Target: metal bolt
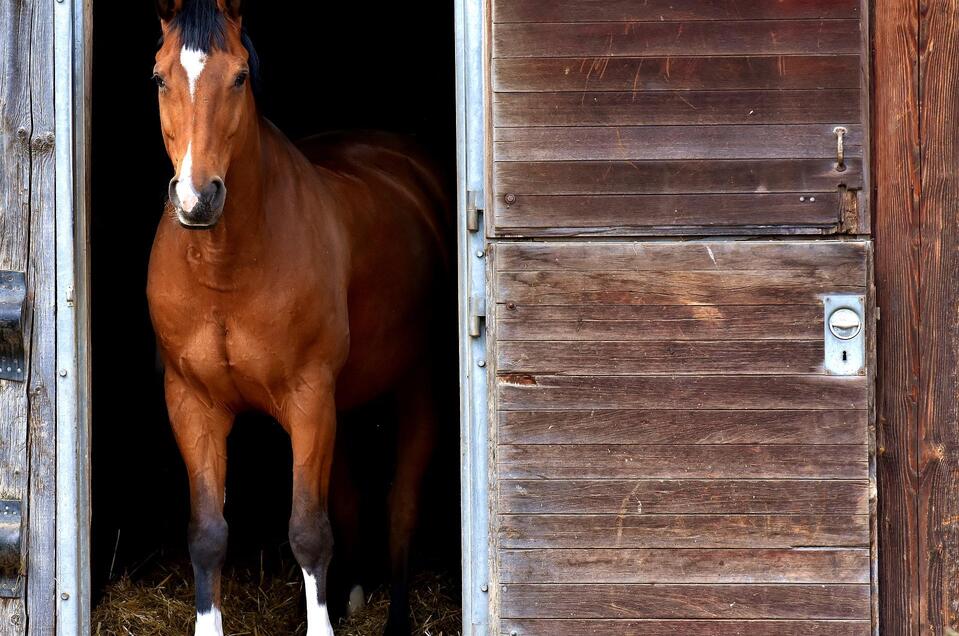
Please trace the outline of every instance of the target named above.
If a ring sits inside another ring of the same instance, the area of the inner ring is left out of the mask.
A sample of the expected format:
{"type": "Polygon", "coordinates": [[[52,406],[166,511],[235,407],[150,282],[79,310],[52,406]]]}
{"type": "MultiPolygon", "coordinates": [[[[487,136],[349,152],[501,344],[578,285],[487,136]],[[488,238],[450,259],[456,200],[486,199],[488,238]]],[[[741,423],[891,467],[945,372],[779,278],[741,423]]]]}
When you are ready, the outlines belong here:
{"type": "Polygon", "coordinates": [[[815,197],[810,197],[810,202],[815,202],[815,197]]]}
{"type": "Polygon", "coordinates": [[[61,593],[61,599],[65,601],[69,600],[70,596],[69,593],[65,592],[61,593]]]}
{"type": "Polygon", "coordinates": [[[510,193],[505,195],[505,201],[507,205],[511,205],[515,203],[517,198],[515,194],[510,193]]]}
{"type": "Polygon", "coordinates": [[[516,306],[515,302],[514,302],[511,301],[506,304],[507,309],[511,310],[515,310],[516,306]]]}
{"type": "Polygon", "coordinates": [[[476,253],[476,257],[479,258],[483,258],[485,255],[485,251],[483,250],[477,250],[476,253]]]}
{"type": "Polygon", "coordinates": [[[67,375],[67,370],[65,369],[61,369],[59,372],[60,377],[66,377],[67,375]]]}
{"type": "Polygon", "coordinates": [[[487,584],[483,584],[481,587],[481,591],[485,593],[488,592],[488,588],[489,589],[487,584]]]}
{"type": "Polygon", "coordinates": [[[800,196],[799,198],[800,202],[805,202],[805,196],[800,196]]]}
{"type": "Polygon", "coordinates": [[[482,368],[484,368],[486,365],[486,361],[484,360],[479,360],[477,363],[478,366],[482,368]]]}
{"type": "Polygon", "coordinates": [[[511,630],[510,635],[511,636],[518,636],[518,634],[517,630],[511,630]]]}

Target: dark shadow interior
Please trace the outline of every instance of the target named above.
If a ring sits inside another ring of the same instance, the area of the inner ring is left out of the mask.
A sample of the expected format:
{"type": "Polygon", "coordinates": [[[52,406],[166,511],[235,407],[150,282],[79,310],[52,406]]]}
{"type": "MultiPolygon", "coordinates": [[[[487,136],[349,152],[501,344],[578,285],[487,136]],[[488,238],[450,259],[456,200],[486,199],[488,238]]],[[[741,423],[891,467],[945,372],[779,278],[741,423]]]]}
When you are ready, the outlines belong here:
{"type": "MultiPolygon", "coordinates": [[[[135,576],[159,560],[185,558],[188,493],[182,464],[168,425],[145,296],[146,270],[153,236],[160,217],[172,169],[161,142],[152,69],[160,31],[152,1],[140,0],[119,11],[107,3],[94,3],[93,176],[92,210],[93,416],[93,572],[94,604],[105,583],[126,573],[135,576]]],[[[452,171],[455,161],[453,35],[452,2],[382,3],[280,3],[252,0],[246,8],[244,22],[262,61],[261,111],[293,139],[325,130],[353,128],[380,129],[414,134],[452,171]]],[[[287,543],[291,477],[289,438],[275,422],[251,415],[240,419],[230,439],[227,516],[230,527],[230,562],[260,564],[278,573],[292,559],[287,543]]],[[[451,360],[447,427],[423,513],[415,567],[444,568],[459,577],[459,499],[455,360],[451,360]]],[[[355,418],[366,439],[368,491],[373,500],[385,491],[390,422],[379,419],[375,407],[355,418]]]]}

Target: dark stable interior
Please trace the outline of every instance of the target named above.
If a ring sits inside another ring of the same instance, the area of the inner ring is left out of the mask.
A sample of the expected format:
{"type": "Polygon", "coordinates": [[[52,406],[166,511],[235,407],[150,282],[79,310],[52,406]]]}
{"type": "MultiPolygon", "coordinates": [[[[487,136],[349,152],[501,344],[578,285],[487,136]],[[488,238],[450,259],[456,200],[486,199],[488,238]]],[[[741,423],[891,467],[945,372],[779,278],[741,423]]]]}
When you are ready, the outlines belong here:
{"type": "MultiPolygon", "coordinates": [[[[138,0],[118,11],[109,3],[94,3],[92,247],[93,381],[93,504],[92,549],[94,604],[108,581],[128,573],[135,577],[166,560],[185,559],[189,501],[184,469],[168,424],[145,295],[146,265],[173,169],[162,145],[152,71],[160,30],[152,1],[138,0]]],[[[414,135],[454,174],[455,132],[452,2],[376,3],[275,3],[254,0],[246,4],[244,22],[261,60],[262,89],[258,108],[292,139],[323,131],[358,128],[396,131],[414,135]]],[[[239,418],[229,441],[226,517],[230,527],[228,566],[247,566],[284,576],[293,560],[287,542],[291,481],[289,438],[279,425],[265,417],[250,415],[239,418]]],[[[425,498],[412,568],[445,571],[458,581],[459,553],[459,498],[455,359],[449,361],[448,403],[443,405],[444,432],[425,498]]],[[[370,510],[364,525],[370,562],[364,583],[378,583],[386,576],[386,519],[381,509],[389,478],[391,424],[375,405],[347,422],[360,440],[361,480],[370,510]]]]}

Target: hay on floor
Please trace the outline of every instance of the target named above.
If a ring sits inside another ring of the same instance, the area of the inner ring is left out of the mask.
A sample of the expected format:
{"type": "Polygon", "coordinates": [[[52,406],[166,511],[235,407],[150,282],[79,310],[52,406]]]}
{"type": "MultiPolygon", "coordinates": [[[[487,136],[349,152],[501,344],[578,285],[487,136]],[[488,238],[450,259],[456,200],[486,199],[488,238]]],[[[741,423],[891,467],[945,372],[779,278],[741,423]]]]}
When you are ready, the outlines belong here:
{"type": "MultiPolygon", "coordinates": [[[[187,564],[157,565],[152,573],[137,580],[124,577],[108,586],[92,617],[92,632],[98,636],[176,636],[192,634],[194,619],[192,572],[187,564]]],[[[224,573],[222,602],[225,636],[281,636],[306,634],[306,620],[302,604],[303,587],[299,569],[292,566],[286,576],[273,577],[247,571],[233,571],[224,573]]],[[[459,636],[461,632],[461,614],[457,588],[449,577],[425,572],[415,578],[410,593],[415,636],[459,636]]],[[[389,602],[387,589],[374,590],[368,598],[367,609],[333,627],[337,636],[380,636],[385,625],[389,602]]]]}

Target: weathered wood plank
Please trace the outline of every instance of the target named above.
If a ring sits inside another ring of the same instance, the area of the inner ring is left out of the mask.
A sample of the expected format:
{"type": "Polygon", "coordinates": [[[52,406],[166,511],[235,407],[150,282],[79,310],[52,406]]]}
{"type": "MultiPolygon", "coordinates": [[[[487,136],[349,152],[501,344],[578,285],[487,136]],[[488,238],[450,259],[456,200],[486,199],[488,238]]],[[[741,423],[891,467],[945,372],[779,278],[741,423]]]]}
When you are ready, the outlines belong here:
{"type": "MultiPolygon", "coordinates": [[[[766,270],[770,271],[809,270],[835,272],[850,283],[865,287],[867,274],[866,263],[867,243],[860,241],[825,241],[821,242],[799,241],[745,241],[712,240],[689,242],[651,242],[647,241],[506,243],[495,246],[497,272],[518,271],[609,271],[613,270],[648,271],[707,271],[716,270],[749,271],[766,270]]],[[[652,315],[658,315],[659,308],[652,308],[652,315]]]]}
{"type": "Polygon", "coordinates": [[[618,341],[596,342],[571,341],[561,342],[539,341],[515,342],[497,347],[497,370],[502,373],[540,373],[554,375],[642,375],[665,374],[669,375],[784,374],[823,374],[824,347],[822,341],[785,340],[745,341],[719,341],[627,342],[618,341]]]}
{"type": "Polygon", "coordinates": [[[959,365],[959,290],[959,231],[956,220],[956,202],[959,197],[959,180],[956,175],[959,150],[954,122],[959,114],[959,14],[955,5],[921,3],[919,35],[923,47],[919,54],[921,178],[921,211],[919,216],[918,363],[918,466],[919,608],[920,634],[955,634],[959,629],[959,399],[959,377],[955,371],[959,365]]]}
{"type": "Polygon", "coordinates": [[[643,478],[708,479],[868,479],[868,452],[863,445],[823,445],[817,446],[795,445],[623,445],[577,444],[573,445],[501,445],[497,450],[497,472],[501,479],[620,479],[643,478]]]}
{"type": "Polygon", "coordinates": [[[502,636],[536,636],[544,634],[587,634],[591,636],[702,636],[867,636],[872,634],[870,621],[823,621],[801,620],[794,621],[732,620],[727,621],[707,620],[632,620],[506,619],[500,622],[500,632],[502,636]]]}
{"type": "Polygon", "coordinates": [[[494,188],[497,197],[527,195],[654,194],[767,193],[788,192],[797,195],[834,190],[843,184],[853,188],[861,186],[862,161],[853,157],[847,163],[846,172],[836,172],[835,159],[732,160],[728,161],[693,160],[648,161],[498,162],[494,165],[494,188]]]}
{"type": "Polygon", "coordinates": [[[870,538],[870,521],[867,515],[652,515],[648,514],[602,515],[500,515],[497,524],[498,544],[504,548],[521,549],[542,548],[787,548],[807,546],[850,547],[868,547],[870,538]]]}
{"type": "Polygon", "coordinates": [[[793,480],[647,480],[598,481],[576,480],[535,480],[499,481],[499,510],[517,514],[814,514],[868,515],[868,481],[793,480]]]}
{"type": "Polygon", "coordinates": [[[702,411],[680,409],[676,410],[542,411],[506,411],[498,414],[497,439],[500,444],[626,444],[630,443],[661,444],[866,444],[868,412],[863,410],[777,411],[752,410],[702,411]]]}
{"type": "Polygon", "coordinates": [[[741,228],[775,228],[779,226],[820,228],[833,232],[840,223],[840,198],[838,192],[808,192],[781,194],[617,195],[522,195],[508,205],[500,196],[493,201],[493,219],[496,231],[502,234],[529,232],[542,236],[566,236],[572,234],[614,235],[663,234],[665,230],[688,228],[691,233],[700,228],[718,231],[741,228]]]}
{"type": "MultiPolygon", "coordinates": [[[[494,156],[497,161],[523,161],[650,160],[823,158],[834,159],[836,152],[835,124],[813,124],[809,125],[767,125],[596,127],[543,127],[494,129],[494,156]]],[[[850,125],[845,148],[848,157],[862,157],[863,128],[859,125],[850,125]]]]}
{"type": "Polygon", "coordinates": [[[535,376],[528,373],[498,376],[496,383],[498,404],[501,410],[565,410],[626,408],[659,409],[681,406],[694,409],[807,409],[811,410],[864,409],[868,407],[868,382],[866,377],[788,376],[584,376],[535,376]]]}
{"type": "Polygon", "coordinates": [[[764,20],[787,19],[851,19],[860,17],[860,8],[858,0],[791,0],[787,2],[770,2],[766,0],[646,0],[640,3],[633,0],[493,0],[493,23],[521,22],[662,21],[693,20],[764,20]]]}
{"type": "Polygon", "coordinates": [[[874,3],[873,80],[873,160],[874,164],[877,303],[883,311],[878,327],[877,461],[879,505],[879,612],[884,636],[916,636],[926,632],[920,629],[920,597],[918,527],[918,407],[920,360],[919,331],[921,309],[919,300],[920,196],[920,155],[919,20],[921,3],[916,0],[878,0],[874,3]]]}
{"type": "Polygon", "coordinates": [[[830,89],[828,100],[820,90],[691,91],[552,93],[513,93],[499,92],[493,94],[493,125],[498,128],[510,127],[557,126],[613,126],[751,124],[786,124],[839,123],[858,124],[861,120],[860,90],[856,89],[830,89]]]}
{"type": "Polygon", "coordinates": [[[574,304],[717,305],[723,304],[754,305],[780,304],[790,302],[812,304],[824,293],[864,293],[863,286],[831,269],[816,270],[756,271],[630,271],[578,272],[503,272],[496,276],[496,301],[501,303],[574,304]]]}
{"type": "Polygon", "coordinates": [[[564,549],[500,550],[499,576],[502,583],[690,583],[869,583],[869,550],[864,548],[813,549],[564,549]]]}
{"type": "Polygon", "coordinates": [[[498,316],[497,337],[501,343],[509,341],[578,341],[601,340],[638,341],[695,341],[723,339],[729,341],[756,340],[813,340],[823,338],[823,307],[814,304],[802,305],[542,305],[516,304],[500,307],[498,316]]]}
{"type": "Polygon", "coordinates": [[[494,58],[547,57],[653,56],[688,55],[716,56],[731,55],[852,54],[860,51],[860,23],[858,19],[840,20],[696,21],[689,22],[641,21],[620,23],[616,22],[585,22],[573,23],[551,22],[507,23],[497,25],[493,30],[492,54],[494,58]]]}
{"type": "Polygon", "coordinates": [[[860,57],[855,55],[803,56],[654,57],[597,57],[496,59],[492,61],[492,76],[493,90],[499,92],[576,91],[650,91],[661,90],[858,89],[860,85],[860,57]]]}

